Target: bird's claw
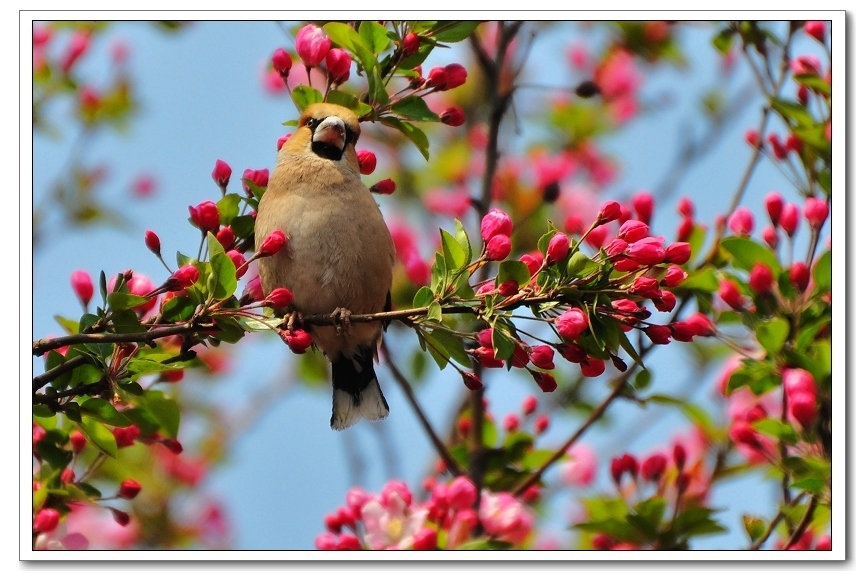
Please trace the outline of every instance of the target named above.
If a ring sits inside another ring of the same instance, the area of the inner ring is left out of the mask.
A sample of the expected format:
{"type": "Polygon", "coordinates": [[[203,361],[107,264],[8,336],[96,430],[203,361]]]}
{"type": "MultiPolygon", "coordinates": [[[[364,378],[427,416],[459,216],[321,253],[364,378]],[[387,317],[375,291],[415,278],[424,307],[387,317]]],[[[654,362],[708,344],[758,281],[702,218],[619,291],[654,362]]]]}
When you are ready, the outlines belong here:
{"type": "Polygon", "coordinates": [[[350,334],[350,319],[351,315],[350,311],[344,308],[336,308],[331,315],[337,335],[350,334]]]}
{"type": "Polygon", "coordinates": [[[303,318],[301,314],[297,311],[293,311],[284,316],[281,326],[290,331],[303,327],[303,318]]]}

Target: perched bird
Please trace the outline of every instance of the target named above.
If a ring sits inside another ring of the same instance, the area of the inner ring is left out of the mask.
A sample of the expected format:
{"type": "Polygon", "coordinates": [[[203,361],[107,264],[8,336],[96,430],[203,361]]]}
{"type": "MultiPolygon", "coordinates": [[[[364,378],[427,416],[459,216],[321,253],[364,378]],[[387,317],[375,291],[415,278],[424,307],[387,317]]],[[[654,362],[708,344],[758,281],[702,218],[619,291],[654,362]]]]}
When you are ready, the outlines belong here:
{"type": "MultiPolygon", "coordinates": [[[[395,254],[393,241],[380,210],[368,188],[361,182],[355,146],[360,134],[358,117],[346,107],[318,102],[309,106],[300,117],[297,130],[281,148],[266,191],[259,205],[255,226],[256,250],[274,230],[282,230],[288,242],[275,254],[259,261],[260,280],[265,294],[279,287],[289,288],[294,294],[293,309],[302,314],[339,314],[342,321],[347,314],[368,314],[390,309],[390,292],[395,254]]],[[[310,331],[316,344],[332,362],[333,409],[330,424],[332,429],[343,430],[361,419],[376,420],[386,417],[390,412],[373,368],[383,329],[382,322],[365,322],[342,326],[314,326],[310,331]]]]}

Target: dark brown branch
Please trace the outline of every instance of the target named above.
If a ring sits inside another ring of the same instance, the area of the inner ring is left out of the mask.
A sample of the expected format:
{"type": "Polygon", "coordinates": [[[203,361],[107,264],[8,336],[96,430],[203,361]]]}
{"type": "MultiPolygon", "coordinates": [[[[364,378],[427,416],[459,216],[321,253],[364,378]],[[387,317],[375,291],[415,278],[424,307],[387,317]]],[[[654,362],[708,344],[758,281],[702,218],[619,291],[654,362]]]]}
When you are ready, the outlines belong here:
{"type": "Polygon", "coordinates": [[[818,503],[818,499],[816,496],[812,496],[805,513],[788,540],[784,545],[783,550],[787,550],[800,539],[811,522],[818,503]]]}
{"type": "Polygon", "coordinates": [[[34,393],[48,383],[79,366],[87,362],[87,358],[82,355],[78,355],[60,364],[48,371],[33,378],[33,389],[34,393]]]}
{"type": "Polygon", "coordinates": [[[384,362],[395,379],[400,386],[413,410],[417,416],[424,430],[438,453],[453,476],[462,475],[464,471],[450,453],[433,428],[416,399],[411,386],[407,379],[401,372],[393,361],[392,357],[385,343],[382,343],[382,351],[384,354],[384,362]]]}
{"type": "Polygon", "coordinates": [[[76,344],[97,343],[147,343],[156,339],[176,335],[186,335],[217,330],[217,326],[213,324],[201,323],[195,324],[183,323],[177,325],[135,333],[105,333],[79,334],[62,337],[38,340],[33,342],[33,355],[38,356],[55,349],[76,344]]]}
{"type": "Polygon", "coordinates": [[[98,394],[106,389],[107,385],[105,381],[101,380],[95,383],[77,386],[74,388],[51,394],[33,394],[33,404],[45,404],[52,408],[56,407],[57,402],[61,399],[81,395],[94,395],[98,394]]]}

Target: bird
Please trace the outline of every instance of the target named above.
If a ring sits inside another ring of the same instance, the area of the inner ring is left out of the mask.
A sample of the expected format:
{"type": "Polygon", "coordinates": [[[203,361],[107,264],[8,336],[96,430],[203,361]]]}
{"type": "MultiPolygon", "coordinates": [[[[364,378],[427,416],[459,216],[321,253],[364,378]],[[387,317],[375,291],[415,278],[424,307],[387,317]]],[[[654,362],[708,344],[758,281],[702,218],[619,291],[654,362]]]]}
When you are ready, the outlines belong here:
{"type": "Polygon", "coordinates": [[[362,419],[379,420],[388,416],[389,410],[374,369],[384,327],[381,321],[347,323],[349,314],[368,314],[391,310],[390,294],[395,258],[394,243],[381,211],[368,188],[361,181],[359,164],[355,148],[361,132],[359,118],[350,110],[337,104],[317,103],[307,107],[300,116],[297,129],[279,150],[275,167],[259,205],[255,222],[255,245],[256,251],[267,236],[278,229],[286,236],[286,244],[275,254],[262,258],[259,263],[260,282],[265,295],[281,286],[293,292],[293,303],[286,310],[308,315],[332,313],[342,323],[331,326],[312,326],[310,332],[317,347],[331,361],[333,397],[330,425],[333,430],[344,430],[362,419]]]}

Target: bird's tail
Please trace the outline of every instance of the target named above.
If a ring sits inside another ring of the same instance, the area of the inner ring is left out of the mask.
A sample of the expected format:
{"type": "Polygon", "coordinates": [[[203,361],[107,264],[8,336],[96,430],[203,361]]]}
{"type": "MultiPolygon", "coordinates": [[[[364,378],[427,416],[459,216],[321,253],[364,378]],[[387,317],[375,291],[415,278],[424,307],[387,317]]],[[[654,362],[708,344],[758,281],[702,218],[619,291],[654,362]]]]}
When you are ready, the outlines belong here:
{"type": "Polygon", "coordinates": [[[330,425],[333,430],[343,430],[357,423],[360,419],[377,420],[387,417],[389,408],[382,392],[374,370],[374,349],[361,345],[351,359],[342,354],[332,362],[333,405],[330,425]]]}

